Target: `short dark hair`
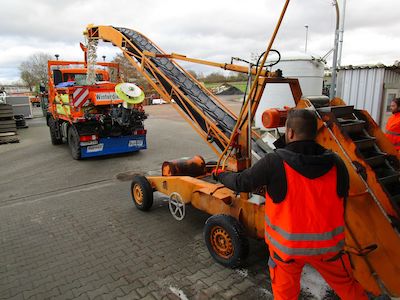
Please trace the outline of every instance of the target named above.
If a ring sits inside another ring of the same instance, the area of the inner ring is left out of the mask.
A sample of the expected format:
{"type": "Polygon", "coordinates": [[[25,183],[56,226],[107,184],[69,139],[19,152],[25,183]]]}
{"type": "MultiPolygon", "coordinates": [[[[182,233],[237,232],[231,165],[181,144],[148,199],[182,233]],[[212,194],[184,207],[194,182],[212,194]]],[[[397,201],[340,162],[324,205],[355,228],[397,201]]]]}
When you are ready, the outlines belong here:
{"type": "Polygon", "coordinates": [[[306,109],[293,109],[288,112],[287,122],[286,124],[287,128],[291,128],[295,133],[298,138],[302,140],[315,140],[317,133],[317,119],[314,112],[306,109]]]}
{"type": "Polygon", "coordinates": [[[398,108],[399,107],[400,109],[400,96],[399,98],[395,98],[391,101],[394,102],[395,102],[398,108]]]}

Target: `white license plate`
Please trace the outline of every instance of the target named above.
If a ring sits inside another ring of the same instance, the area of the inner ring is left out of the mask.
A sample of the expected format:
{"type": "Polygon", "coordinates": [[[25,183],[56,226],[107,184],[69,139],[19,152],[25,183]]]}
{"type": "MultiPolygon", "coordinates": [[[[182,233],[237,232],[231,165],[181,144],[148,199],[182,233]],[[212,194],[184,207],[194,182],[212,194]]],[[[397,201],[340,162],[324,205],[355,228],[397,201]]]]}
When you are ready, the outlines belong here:
{"type": "Polygon", "coordinates": [[[103,150],[104,144],[99,144],[97,145],[88,146],[87,148],[87,152],[89,153],[94,152],[98,152],[103,150]]]}
{"type": "Polygon", "coordinates": [[[143,140],[130,140],[128,143],[128,147],[139,147],[143,146],[143,140]]]}
{"type": "Polygon", "coordinates": [[[86,146],[97,145],[98,143],[98,141],[97,140],[93,140],[93,141],[80,142],[81,147],[82,146],[86,146]]]}

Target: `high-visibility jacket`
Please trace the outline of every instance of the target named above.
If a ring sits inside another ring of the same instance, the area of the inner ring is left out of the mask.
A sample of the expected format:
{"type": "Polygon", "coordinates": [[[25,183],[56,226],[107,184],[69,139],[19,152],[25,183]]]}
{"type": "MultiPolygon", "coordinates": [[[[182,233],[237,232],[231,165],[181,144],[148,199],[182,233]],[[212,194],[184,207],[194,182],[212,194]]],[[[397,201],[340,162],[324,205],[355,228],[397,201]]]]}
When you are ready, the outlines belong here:
{"type": "Polygon", "coordinates": [[[320,177],[312,179],[306,177],[293,169],[284,161],[284,166],[287,184],[287,191],[285,199],[278,203],[274,203],[268,192],[266,193],[265,214],[265,239],[271,251],[278,255],[282,260],[286,261],[300,257],[309,256],[321,255],[330,253],[335,254],[342,250],[344,245],[344,209],[343,198],[339,197],[337,193],[337,169],[336,164],[326,173],[320,177]]]}
{"type": "Polygon", "coordinates": [[[390,117],[386,125],[386,135],[388,138],[390,140],[397,150],[400,150],[400,112],[397,112],[390,117]]]}

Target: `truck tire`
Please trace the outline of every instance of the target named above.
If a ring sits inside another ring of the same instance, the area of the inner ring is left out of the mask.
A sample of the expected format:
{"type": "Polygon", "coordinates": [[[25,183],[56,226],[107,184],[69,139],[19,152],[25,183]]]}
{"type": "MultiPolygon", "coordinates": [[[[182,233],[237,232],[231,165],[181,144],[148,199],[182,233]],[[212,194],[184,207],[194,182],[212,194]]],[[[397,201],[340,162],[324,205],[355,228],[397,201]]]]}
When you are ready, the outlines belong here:
{"type": "Polygon", "coordinates": [[[68,129],[68,144],[70,148],[72,157],[76,160],[80,160],[81,158],[81,149],[79,135],[77,130],[75,126],[71,125],[68,129]]]}
{"type": "Polygon", "coordinates": [[[50,116],[48,120],[48,124],[50,132],[51,143],[54,145],[58,145],[62,144],[62,139],[59,126],[57,121],[51,116],[50,116]]]}
{"type": "Polygon", "coordinates": [[[235,268],[241,266],[247,257],[249,252],[249,243],[242,226],[234,217],[227,215],[212,215],[206,222],[204,229],[204,236],[207,247],[212,257],[219,263],[226,267],[235,268]]]}
{"type": "Polygon", "coordinates": [[[132,181],[131,186],[131,193],[133,201],[135,205],[139,210],[146,211],[150,210],[153,204],[153,190],[149,182],[146,177],[142,176],[135,176],[132,181]]]}

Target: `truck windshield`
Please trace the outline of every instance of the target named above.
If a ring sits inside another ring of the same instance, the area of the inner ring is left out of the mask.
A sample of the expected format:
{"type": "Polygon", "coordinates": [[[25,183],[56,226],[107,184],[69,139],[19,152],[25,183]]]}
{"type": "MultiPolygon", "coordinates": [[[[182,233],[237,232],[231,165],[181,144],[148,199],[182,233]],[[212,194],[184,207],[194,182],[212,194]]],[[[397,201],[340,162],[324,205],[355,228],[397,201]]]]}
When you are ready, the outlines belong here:
{"type": "MultiPolygon", "coordinates": [[[[87,78],[87,74],[68,74],[69,77],[64,81],[70,81],[68,80],[75,81],[76,86],[77,85],[87,85],[86,78],[87,78]]],[[[103,81],[103,74],[96,74],[96,81],[103,81]]],[[[67,75],[66,73],[65,75],[67,75]]]]}

